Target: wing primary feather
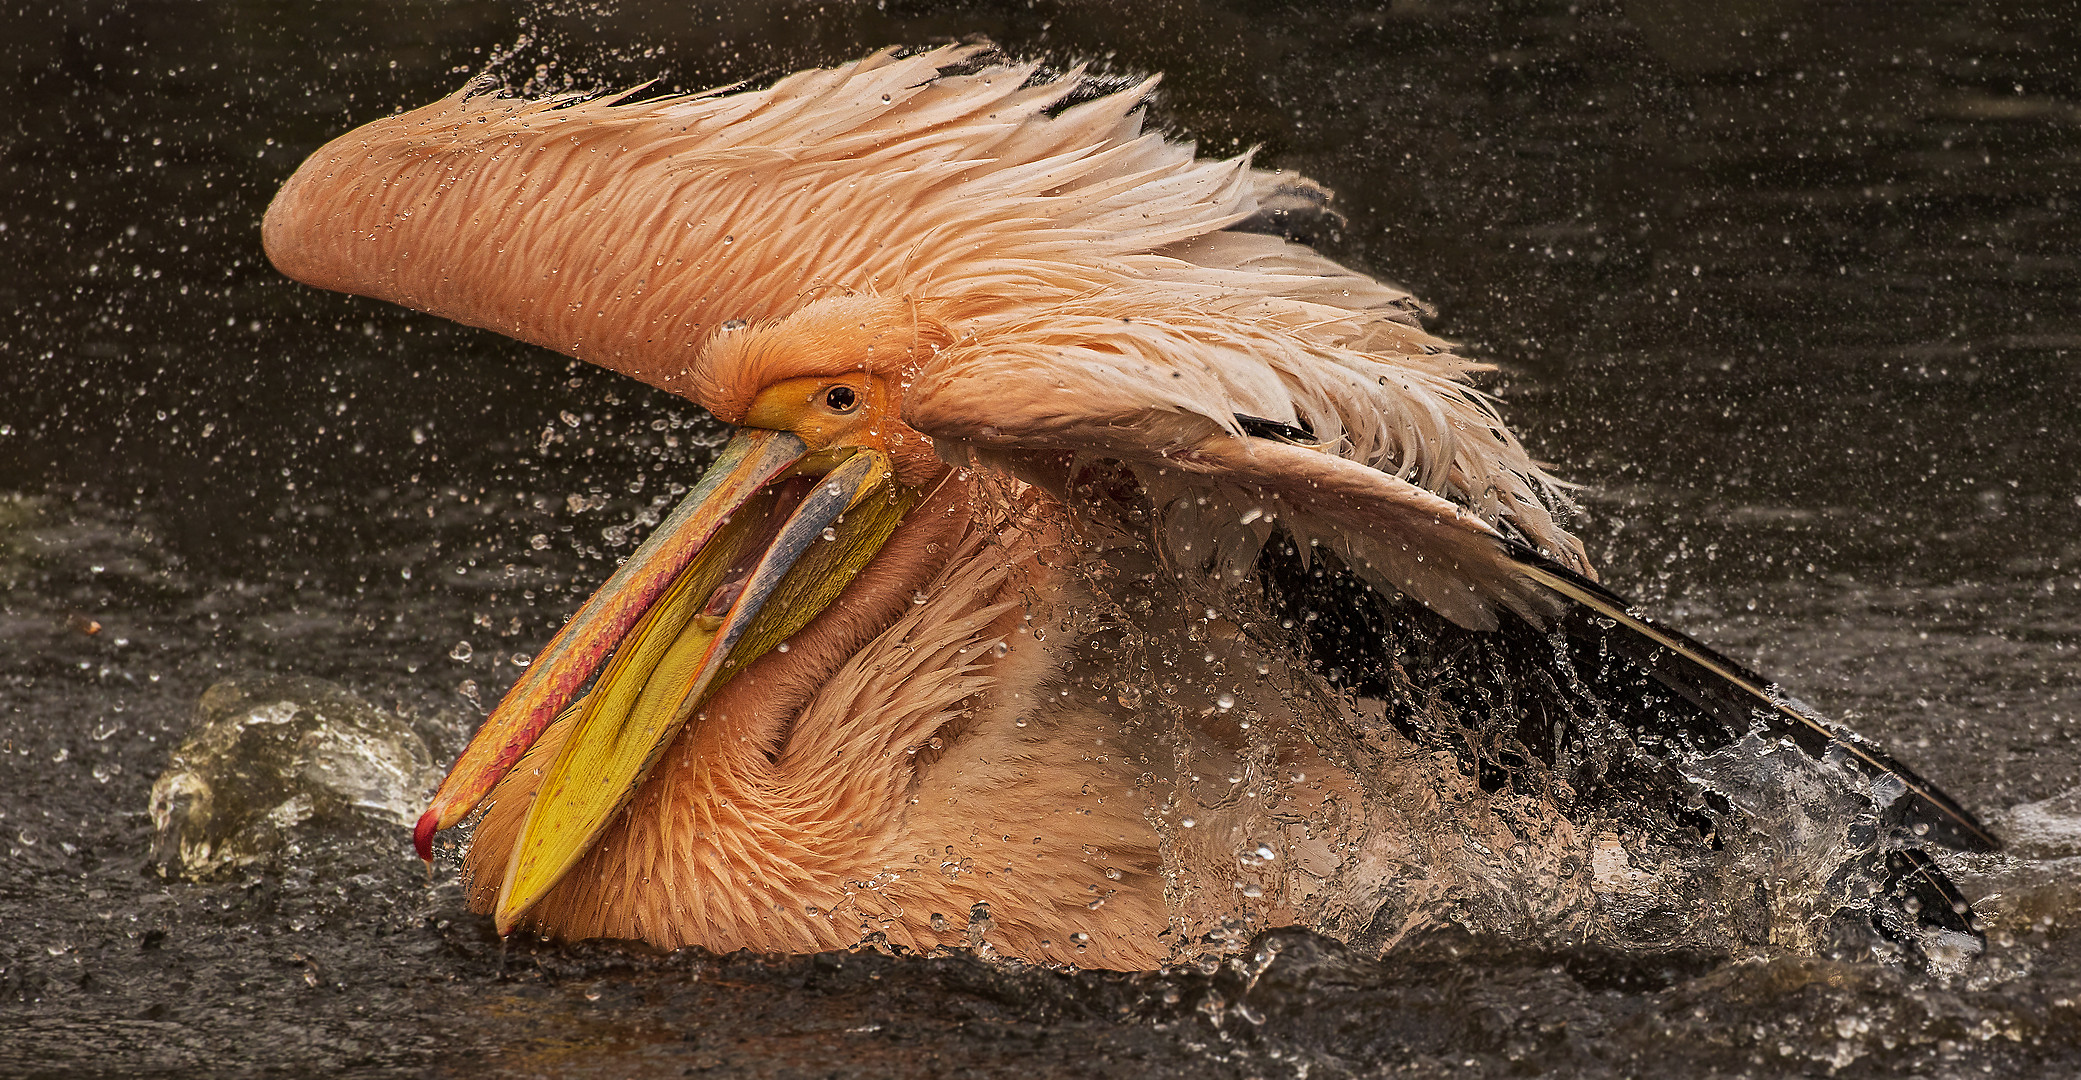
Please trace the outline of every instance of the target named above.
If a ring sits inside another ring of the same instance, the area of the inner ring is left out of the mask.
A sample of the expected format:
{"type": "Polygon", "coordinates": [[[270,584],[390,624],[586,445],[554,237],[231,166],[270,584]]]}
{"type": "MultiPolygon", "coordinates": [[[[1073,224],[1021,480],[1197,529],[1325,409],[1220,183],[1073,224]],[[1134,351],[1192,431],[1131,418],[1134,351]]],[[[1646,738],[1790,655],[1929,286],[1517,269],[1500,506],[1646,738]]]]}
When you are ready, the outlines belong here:
{"type": "Polygon", "coordinates": [[[1236,413],[1234,417],[1243,432],[1250,436],[1301,445],[1315,445],[1318,441],[1314,431],[1304,418],[1298,419],[1296,424],[1288,424],[1246,414],[1236,413]]]}
{"type": "Polygon", "coordinates": [[[1888,853],[1886,865],[1889,874],[1888,891],[1903,899],[1912,898],[1918,903],[1905,909],[1914,921],[1923,927],[1979,936],[1970,903],[1925,851],[1910,848],[1888,853]]]}
{"type": "Polygon", "coordinates": [[[1506,548],[1529,578],[1626,632],[1612,643],[1631,654],[1660,682],[1708,712],[1731,722],[1730,706],[1762,718],[1772,732],[1786,737],[1816,759],[1833,749],[1869,770],[1892,776],[1904,785],[1911,798],[1910,823],[1928,826],[1927,840],[1980,853],[1998,850],[2002,842],[1971,813],[1917,773],[1852,733],[1836,728],[1781,692],[1774,683],[1684,634],[1658,625],[1632,611],[1627,603],[1603,587],[1524,546],[1505,541],[1506,548]]]}

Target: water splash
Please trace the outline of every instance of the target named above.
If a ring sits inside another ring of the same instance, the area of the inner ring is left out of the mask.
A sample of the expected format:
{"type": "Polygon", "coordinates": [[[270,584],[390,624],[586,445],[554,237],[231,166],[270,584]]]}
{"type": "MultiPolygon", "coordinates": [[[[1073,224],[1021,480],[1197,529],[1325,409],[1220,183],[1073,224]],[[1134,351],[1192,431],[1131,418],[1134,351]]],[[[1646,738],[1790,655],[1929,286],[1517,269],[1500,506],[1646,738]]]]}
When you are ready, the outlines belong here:
{"type": "Polygon", "coordinates": [[[439,779],[424,741],[406,722],[336,685],[309,678],[269,677],[216,683],[201,696],[190,729],[152,789],[150,811],[155,831],[151,858],[164,875],[200,878],[272,858],[302,833],[350,834],[375,826],[409,826],[424,793],[439,779]]]}

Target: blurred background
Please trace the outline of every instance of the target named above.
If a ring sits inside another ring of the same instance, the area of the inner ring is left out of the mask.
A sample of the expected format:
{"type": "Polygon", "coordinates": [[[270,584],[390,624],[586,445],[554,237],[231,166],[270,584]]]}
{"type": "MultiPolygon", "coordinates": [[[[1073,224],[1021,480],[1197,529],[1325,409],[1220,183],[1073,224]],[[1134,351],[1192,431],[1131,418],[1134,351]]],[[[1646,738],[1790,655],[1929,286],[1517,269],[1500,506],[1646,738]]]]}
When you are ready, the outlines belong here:
{"type": "MultiPolygon", "coordinates": [[[[1996,813],[2081,786],[2081,677],[2081,93],[2081,15],[2033,0],[1753,0],[1250,2],[415,2],[210,0],[7,0],[0,8],[0,311],[0,837],[7,837],[0,1000],[51,1017],[87,1009],[88,941],[134,951],[150,928],[109,931],[92,892],[137,890],[145,792],[203,687],[229,673],[281,672],[330,678],[410,716],[443,762],[526,657],[698,473],[720,430],[688,403],[492,334],[287,282],[259,251],[258,221],[276,186],[315,147],[355,125],[437,98],[482,71],[529,91],[628,86],[695,89],[844,61],[879,46],[986,37],[1013,54],[1116,73],[1165,72],[1154,122],[1210,154],[1254,153],[1333,187],[1346,225],[1319,246],[1436,304],[1436,329],[1499,367],[1485,383],[1534,451],[1583,488],[1577,527],[1615,588],[1891,743],[1969,804],[1996,813]]],[[[2049,1025],[2072,961],[2039,958],[2039,976],[1963,1006],[2049,1025]]],[[[151,983],[117,959],[105,987],[151,983]]],[[[234,923],[194,915],[196,934],[232,934],[234,923]]],[[[2042,1053],[2072,1054],[2071,1030],[2042,1053]]]]}

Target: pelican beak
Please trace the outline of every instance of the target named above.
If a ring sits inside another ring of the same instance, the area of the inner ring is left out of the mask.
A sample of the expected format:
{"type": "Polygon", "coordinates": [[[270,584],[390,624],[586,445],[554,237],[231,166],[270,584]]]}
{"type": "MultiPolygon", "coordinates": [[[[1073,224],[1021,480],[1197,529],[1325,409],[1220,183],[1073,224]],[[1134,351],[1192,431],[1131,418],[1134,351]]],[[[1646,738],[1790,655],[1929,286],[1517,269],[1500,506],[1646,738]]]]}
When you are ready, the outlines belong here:
{"type": "Polygon", "coordinates": [[[495,914],[502,935],[582,857],[698,707],[733,675],[801,629],[834,601],[880,548],[916,500],[917,491],[895,481],[888,457],[876,448],[841,446],[813,452],[793,433],[755,428],[741,430],[679,507],[564,627],[486,721],[456,763],[414,830],[421,858],[430,856],[432,835],[467,816],[553,720],[574,713],[561,753],[545,772],[508,865],[495,914]]]}

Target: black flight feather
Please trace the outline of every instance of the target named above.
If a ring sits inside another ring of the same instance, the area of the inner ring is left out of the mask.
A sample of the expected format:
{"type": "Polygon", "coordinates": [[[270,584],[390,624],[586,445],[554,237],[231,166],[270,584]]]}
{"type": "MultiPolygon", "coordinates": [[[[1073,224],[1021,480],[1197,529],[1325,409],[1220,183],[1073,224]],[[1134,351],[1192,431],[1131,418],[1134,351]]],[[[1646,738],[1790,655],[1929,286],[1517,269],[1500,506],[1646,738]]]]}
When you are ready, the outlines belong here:
{"type": "MultiPolygon", "coordinates": [[[[1602,586],[1520,544],[1505,541],[1507,550],[1534,580],[1610,625],[1601,643],[1626,656],[1665,687],[1720,723],[1729,736],[1738,737],[1759,719],[1771,733],[1788,739],[1816,760],[1835,752],[1860,770],[1894,776],[1908,791],[1907,823],[1928,841],[1969,851],[1998,851],[2002,842],[1970,812],[1919,774],[1856,734],[1834,726],[1757,673],[1680,632],[1661,626],[1631,610],[1626,602],[1602,586]]],[[[1571,638],[1580,633],[1578,621],[1570,625],[1571,638]]]]}

